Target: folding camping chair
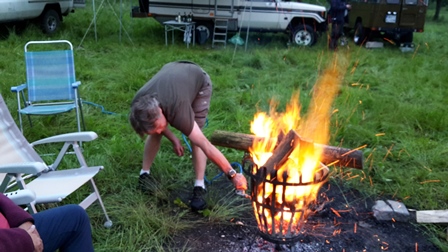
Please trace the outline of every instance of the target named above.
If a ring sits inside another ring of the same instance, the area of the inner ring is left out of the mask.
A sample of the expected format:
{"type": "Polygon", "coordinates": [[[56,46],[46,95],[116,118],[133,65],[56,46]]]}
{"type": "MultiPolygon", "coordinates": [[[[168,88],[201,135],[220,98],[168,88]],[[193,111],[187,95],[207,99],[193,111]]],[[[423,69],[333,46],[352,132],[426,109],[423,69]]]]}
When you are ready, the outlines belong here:
{"type": "Polygon", "coordinates": [[[28,205],[35,201],[35,198],[36,196],[34,192],[28,189],[21,189],[23,190],[18,190],[6,193],[3,194],[8,197],[10,199],[17,205],[28,205]]]}
{"type": "Polygon", "coordinates": [[[26,83],[21,85],[12,87],[11,91],[15,92],[17,96],[19,120],[22,133],[23,129],[22,115],[27,115],[31,126],[32,126],[30,115],[51,115],[68,112],[74,110],[76,113],[77,129],[81,132],[81,119],[84,131],[85,129],[84,121],[82,113],[82,105],[81,100],[78,94],[78,88],[81,82],[76,80],[73,47],[69,41],[65,40],[55,40],[53,41],[29,41],[24,47],[25,52],[26,74],[26,83]],[[59,49],[51,50],[42,50],[48,48],[49,45],[57,47],[59,49]],[[25,93],[27,88],[27,100],[25,93]],[[63,50],[59,47],[68,49],[63,50]],[[23,100],[23,109],[21,99],[23,100]],[[31,46],[33,50],[29,50],[31,46]]]}
{"type": "Polygon", "coordinates": [[[0,192],[5,193],[9,190],[24,189],[28,189],[34,192],[36,197],[34,202],[30,204],[29,211],[33,213],[37,212],[35,205],[45,203],[56,203],[60,202],[86,184],[90,185],[91,192],[79,205],[85,209],[97,200],[100,205],[106,218],[105,227],[112,227],[112,222],[109,218],[93,178],[99,171],[103,169],[103,166],[97,166],[89,167],[86,162],[78,142],[88,142],[97,138],[97,134],[91,131],[85,132],[78,132],[59,135],[43,139],[30,144],[25,138],[15,123],[0,93],[0,192]],[[53,164],[47,165],[34,149],[34,146],[48,143],[63,143],[63,147],[55,159],[53,164]],[[80,166],[79,168],[63,169],[57,169],[71,146],[80,166]],[[34,175],[32,177],[24,176],[24,174],[34,175]]]}

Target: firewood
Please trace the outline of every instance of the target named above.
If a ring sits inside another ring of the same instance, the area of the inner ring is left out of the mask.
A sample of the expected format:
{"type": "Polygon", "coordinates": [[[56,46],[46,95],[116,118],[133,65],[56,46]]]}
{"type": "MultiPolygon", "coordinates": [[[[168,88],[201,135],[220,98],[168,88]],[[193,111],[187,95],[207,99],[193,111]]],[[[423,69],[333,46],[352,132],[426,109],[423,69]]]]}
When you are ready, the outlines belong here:
{"type": "MultiPolygon", "coordinates": [[[[333,164],[339,166],[359,169],[363,169],[363,155],[362,151],[358,150],[353,150],[345,148],[338,147],[319,144],[314,143],[314,147],[318,148],[323,147],[323,152],[321,158],[321,162],[326,165],[331,165],[333,164]]],[[[263,141],[264,138],[254,136],[250,134],[238,133],[217,130],[211,135],[210,139],[211,143],[217,146],[231,148],[248,152],[254,141],[263,141]]]]}
{"type": "Polygon", "coordinates": [[[416,211],[416,221],[419,223],[448,223],[448,210],[425,210],[421,211],[416,211]]]}
{"type": "Polygon", "coordinates": [[[297,134],[292,130],[285,136],[284,137],[283,136],[281,141],[274,150],[271,157],[269,157],[269,158],[263,166],[267,168],[267,173],[272,173],[276,168],[280,166],[286,162],[289,156],[299,143],[300,140],[297,134]]]}

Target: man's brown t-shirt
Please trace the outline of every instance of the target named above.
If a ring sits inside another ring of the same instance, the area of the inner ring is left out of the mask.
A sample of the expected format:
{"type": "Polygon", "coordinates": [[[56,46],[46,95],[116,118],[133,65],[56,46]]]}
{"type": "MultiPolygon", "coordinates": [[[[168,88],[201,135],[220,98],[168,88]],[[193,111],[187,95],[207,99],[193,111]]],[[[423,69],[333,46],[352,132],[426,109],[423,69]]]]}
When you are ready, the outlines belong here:
{"type": "Polygon", "coordinates": [[[145,95],[150,95],[156,98],[159,102],[162,110],[169,124],[180,131],[187,136],[191,133],[194,124],[195,114],[192,105],[198,94],[204,85],[211,85],[210,79],[205,71],[200,67],[194,63],[185,61],[178,61],[169,63],[163,66],[161,70],[148,81],[137,93],[134,98],[134,101],[145,95]]]}

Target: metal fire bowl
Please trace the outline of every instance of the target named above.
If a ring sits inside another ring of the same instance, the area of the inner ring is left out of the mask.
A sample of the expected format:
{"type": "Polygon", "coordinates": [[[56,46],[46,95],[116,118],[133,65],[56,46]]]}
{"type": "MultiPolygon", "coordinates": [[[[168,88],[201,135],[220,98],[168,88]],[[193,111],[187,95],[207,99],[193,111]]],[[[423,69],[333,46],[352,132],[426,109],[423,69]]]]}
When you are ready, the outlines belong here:
{"type": "MultiPolygon", "coordinates": [[[[256,195],[259,195],[258,188],[261,183],[269,183],[276,186],[281,184],[283,188],[292,187],[298,187],[314,185],[325,182],[328,178],[329,170],[325,165],[321,164],[322,168],[319,174],[315,174],[315,180],[311,182],[304,182],[294,183],[280,182],[276,180],[270,181],[266,180],[266,167],[257,168],[250,158],[246,158],[243,162],[243,168],[245,173],[250,177],[251,199],[254,205],[257,209],[262,208],[262,214],[266,208],[271,214],[280,211],[292,213],[293,216],[300,212],[300,219],[295,226],[290,226],[293,224],[289,224],[289,230],[293,230],[295,232],[286,232],[286,235],[281,232],[276,232],[275,227],[271,227],[271,233],[267,232],[268,228],[267,217],[254,211],[258,218],[261,222],[258,225],[260,236],[267,241],[279,244],[290,244],[298,242],[303,236],[303,234],[299,232],[306,219],[306,215],[307,206],[309,206],[310,202],[304,202],[305,207],[301,209],[295,209],[289,205],[288,206],[290,210],[285,210],[285,205],[280,205],[272,204],[269,202],[257,202],[256,195]],[[251,171],[257,171],[255,174],[251,171]]],[[[284,220],[287,224],[292,222],[292,220],[284,220]]],[[[283,223],[279,223],[283,228],[283,223]]],[[[275,222],[272,219],[271,224],[275,222]]],[[[259,188],[264,188],[264,185],[259,188]]]]}

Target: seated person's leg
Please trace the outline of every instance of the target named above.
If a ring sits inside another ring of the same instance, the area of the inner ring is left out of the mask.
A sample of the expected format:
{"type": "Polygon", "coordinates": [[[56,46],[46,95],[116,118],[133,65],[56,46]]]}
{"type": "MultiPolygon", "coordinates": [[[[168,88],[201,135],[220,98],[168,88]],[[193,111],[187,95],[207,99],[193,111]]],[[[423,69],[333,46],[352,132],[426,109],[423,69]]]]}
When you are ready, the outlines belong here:
{"type": "Polygon", "coordinates": [[[72,204],[73,205],[66,205],[46,210],[33,215],[37,231],[38,231],[43,242],[45,251],[54,251],[59,250],[63,252],[77,252],[81,251],[85,252],[94,251],[92,242],[90,220],[85,210],[80,206],[72,204]]]}

